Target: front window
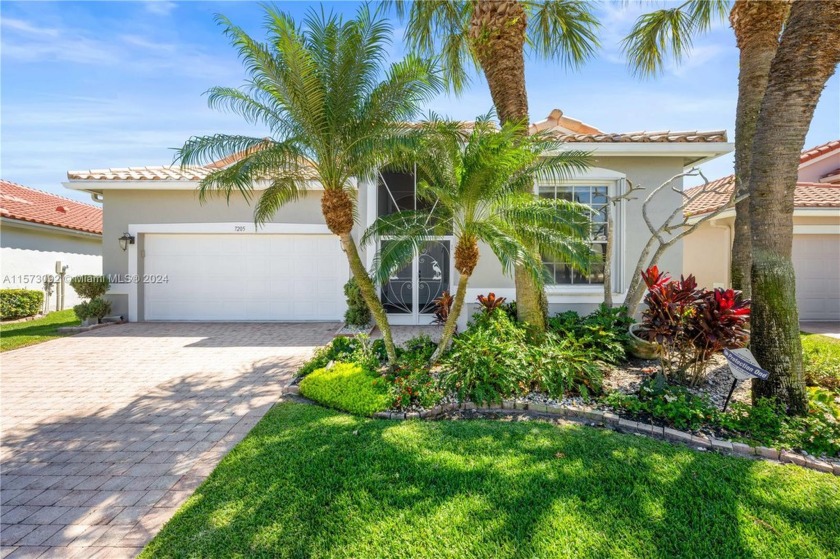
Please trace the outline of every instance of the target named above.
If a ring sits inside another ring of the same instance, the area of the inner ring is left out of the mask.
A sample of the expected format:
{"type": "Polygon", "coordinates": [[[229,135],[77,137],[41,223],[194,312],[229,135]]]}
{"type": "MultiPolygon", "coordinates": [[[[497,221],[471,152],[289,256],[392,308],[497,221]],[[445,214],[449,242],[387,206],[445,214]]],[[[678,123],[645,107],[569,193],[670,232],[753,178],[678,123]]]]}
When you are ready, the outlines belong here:
{"type": "Polygon", "coordinates": [[[592,222],[590,236],[590,243],[596,255],[595,260],[591,265],[588,275],[572,268],[568,263],[544,258],[544,263],[549,275],[554,280],[547,283],[558,285],[602,285],[604,281],[604,263],[606,256],[608,197],[608,188],[604,185],[599,186],[539,186],[539,197],[554,199],[561,199],[577,202],[591,207],[594,212],[591,217],[592,222]]]}

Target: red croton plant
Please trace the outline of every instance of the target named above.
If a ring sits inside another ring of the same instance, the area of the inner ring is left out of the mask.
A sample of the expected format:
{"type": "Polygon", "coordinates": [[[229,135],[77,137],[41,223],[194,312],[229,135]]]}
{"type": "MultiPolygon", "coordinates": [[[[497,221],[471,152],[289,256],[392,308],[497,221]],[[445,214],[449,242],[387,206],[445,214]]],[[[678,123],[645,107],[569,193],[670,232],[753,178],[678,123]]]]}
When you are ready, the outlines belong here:
{"type": "Polygon", "coordinates": [[[742,300],[740,291],[717,288],[713,290],[698,287],[693,275],[674,280],[654,266],[641,273],[648,290],[644,301],[646,306],[638,334],[650,341],[660,344],[664,352],[662,359],[663,371],[669,376],[694,385],[701,379],[706,364],[712,355],[726,348],[732,349],[746,346],[749,340],[749,333],[746,328],[750,313],[750,300],[742,300]]]}
{"type": "Polygon", "coordinates": [[[486,313],[491,313],[495,310],[500,307],[505,303],[506,299],[505,297],[497,297],[494,292],[489,292],[487,296],[481,295],[477,296],[477,301],[481,304],[483,308],[486,313]]]}

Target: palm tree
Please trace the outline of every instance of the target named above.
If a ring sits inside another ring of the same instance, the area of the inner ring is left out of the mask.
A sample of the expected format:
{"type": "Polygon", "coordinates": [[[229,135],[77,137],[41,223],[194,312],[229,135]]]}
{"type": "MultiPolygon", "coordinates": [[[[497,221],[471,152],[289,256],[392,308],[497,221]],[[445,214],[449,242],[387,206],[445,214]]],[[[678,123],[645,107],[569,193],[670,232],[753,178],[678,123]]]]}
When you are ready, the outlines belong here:
{"type": "MultiPolygon", "coordinates": [[[[753,138],[759,109],[768,80],[770,65],[777,48],[779,36],[790,6],[790,0],[736,0],[728,16],[734,32],[740,53],[739,83],[735,132],[735,173],[738,197],[742,197],[747,191],[753,138]]],[[[678,62],[690,48],[693,35],[707,30],[716,19],[723,19],[728,8],[728,1],[690,0],[676,7],[658,10],[640,17],[623,43],[632,67],[638,74],[649,75],[661,72],[668,51],[678,62]]],[[[749,199],[743,199],[737,205],[731,261],[732,286],[743,291],[745,297],[750,297],[750,282],[751,250],[749,224],[749,199]]]]}
{"type": "Polygon", "coordinates": [[[786,404],[789,414],[807,413],[807,401],[802,368],[802,354],[795,294],[795,277],[791,259],[793,228],[794,195],[801,152],[816,106],[826,83],[840,62],[840,4],[832,1],[794,0],[777,51],[770,68],[770,75],[757,120],[753,145],[749,187],[752,246],[752,313],[751,348],[760,364],[771,373],[767,380],[753,382],[753,398],[774,397],[786,404]]]}
{"type": "Polygon", "coordinates": [[[397,270],[404,266],[417,251],[437,236],[448,234],[455,238],[454,262],[460,276],[452,308],[444,326],[439,345],[431,359],[432,364],[439,358],[451,339],[466,296],[467,285],[479,259],[479,243],[486,244],[499,260],[507,274],[518,265],[524,267],[541,289],[544,270],[541,258],[525,247],[537,247],[543,254],[563,260],[580,269],[586,269],[592,256],[589,244],[589,207],[562,200],[534,198],[533,188],[537,180],[562,180],[587,167],[588,155],[581,152],[563,152],[559,143],[541,135],[522,135],[523,124],[505,123],[498,130],[491,120],[492,114],[478,119],[469,132],[462,123],[442,120],[433,116],[414,132],[414,149],[396,152],[391,164],[405,167],[416,164],[418,180],[418,195],[430,203],[432,209],[400,212],[379,218],[364,234],[363,243],[388,238],[377,258],[376,278],[384,282],[397,270]]]}
{"type": "MultiPolygon", "coordinates": [[[[735,172],[737,196],[748,194],[753,141],[761,103],[767,86],[771,64],[778,48],[779,38],[790,8],[790,0],[736,0],[730,15],[730,21],[734,31],[740,53],[738,101],[736,112],[735,141],[735,172]]],[[[750,234],[750,202],[748,198],[737,203],[730,265],[731,269],[732,287],[741,290],[745,298],[751,297],[751,278],[752,250],[750,234]]]]}
{"type": "Polygon", "coordinates": [[[384,338],[390,362],[397,358],[387,318],[351,233],[355,219],[355,179],[368,177],[383,163],[384,155],[402,135],[418,112],[418,107],[441,89],[442,82],[430,63],[412,55],[400,62],[386,66],[392,29],[388,22],[362,6],[351,20],[312,9],[299,27],[288,14],[267,6],[264,12],[269,41],[261,44],[221,15],[216,19],[237,49],[250,77],[243,88],[215,87],[208,91],[210,107],[234,112],[252,124],[262,124],[272,133],[268,138],[221,134],[191,138],[178,151],[176,159],[183,165],[202,165],[224,158],[235,163],[212,171],[199,185],[201,199],[212,192],[229,197],[238,190],[250,202],[257,183],[268,183],[256,201],[254,218],[257,225],[266,222],[284,205],[306,194],[307,183],[316,180],[324,187],[320,207],[329,230],[339,237],[353,274],[384,338]]]}
{"type": "MultiPolygon", "coordinates": [[[[492,1],[434,0],[414,1],[407,9],[405,0],[393,0],[400,18],[407,15],[406,40],[421,55],[438,55],[442,63],[446,82],[456,93],[461,91],[467,82],[471,69],[480,68],[485,76],[498,116],[502,123],[528,122],[528,103],[524,71],[525,47],[540,58],[557,60],[569,66],[577,66],[592,56],[598,43],[595,32],[599,26],[590,3],[579,0],[504,0],[492,1]]],[[[516,266],[515,277],[519,318],[538,331],[545,330],[545,294],[524,266],[516,266]]],[[[527,128],[521,128],[520,133],[527,134],[527,128]]]]}

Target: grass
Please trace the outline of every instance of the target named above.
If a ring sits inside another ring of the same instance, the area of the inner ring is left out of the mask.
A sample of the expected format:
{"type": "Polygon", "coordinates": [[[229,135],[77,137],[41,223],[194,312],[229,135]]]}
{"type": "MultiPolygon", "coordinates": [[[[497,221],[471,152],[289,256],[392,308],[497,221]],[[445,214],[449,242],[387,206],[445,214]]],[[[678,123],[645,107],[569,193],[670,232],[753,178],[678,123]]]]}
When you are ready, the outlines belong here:
{"type": "Polygon", "coordinates": [[[59,327],[75,326],[80,324],[72,309],[61,311],[56,311],[36,320],[4,324],[0,324],[0,351],[6,351],[47,341],[64,335],[57,332],[59,327]]]}
{"type": "Polygon", "coordinates": [[[840,339],[814,334],[807,334],[803,333],[801,337],[804,357],[803,361],[804,365],[806,381],[809,385],[817,385],[840,393],[840,339]]]}
{"type": "Polygon", "coordinates": [[[308,404],[281,403],[231,452],[142,553],[141,557],[340,557],[356,558],[673,557],[808,557],[812,559],[840,556],[840,479],[799,468],[699,452],[657,441],[579,426],[556,426],[548,423],[476,421],[402,422],[362,419],[308,404]]]}

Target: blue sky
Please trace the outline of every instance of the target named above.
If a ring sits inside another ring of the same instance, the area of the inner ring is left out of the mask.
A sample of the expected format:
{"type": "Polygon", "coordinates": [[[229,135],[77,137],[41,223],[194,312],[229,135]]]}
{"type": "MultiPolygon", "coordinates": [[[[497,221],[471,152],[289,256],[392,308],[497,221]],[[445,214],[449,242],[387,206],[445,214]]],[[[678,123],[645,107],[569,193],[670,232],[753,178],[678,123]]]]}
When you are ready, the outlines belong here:
{"type": "MultiPolygon", "coordinates": [[[[219,132],[262,133],[233,115],[210,111],[202,94],[213,85],[240,85],[245,75],[235,53],[212,18],[221,12],[256,36],[262,37],[260,4],[248,2],[175,2],[157,0],[142,2],[2,2],[0,10],[2,94],[0,110],[0,174],[4,179],[82,200],[87,196],[62,188],[66,170],[166,164],[172,162],[172,149],[192,135],[219,132]]],[[[603,46],[597,57],[578,70],[567,70],[554,63],[529,60],[526,71],[531,120],[541,120],[554,108],[606,131],[726,129],[732,140],[737,89],[738,54],[731,29],[723,22],[695,42],[692,56],[680,66],[670,65],[659,78],[642,80],[630,75],[618,44],[644,7],[634,3],[602,2],[597,9],[604,25],[600,35],[603,46]]],[[[822,95],[805,147],[840,138],[840,81],[835,74],[822,95]]],[[[492,103],[484,79],[477,75],[468,91],[459,98],[443,94],[427,108],[460,119],[470,119],[491,109],[492,103]]],[[[724,157],[703,166],[710,179],[731,173],[732,157],[724,157]]],[[[280,6],[299,16],[314,2],[280,2],[280,6]]],[[[403,53],[401,23],[395,21],[394,59],[403,53]]],[[[355,2],[325,3],[340,12],[354,12],[355,2]]]]}

